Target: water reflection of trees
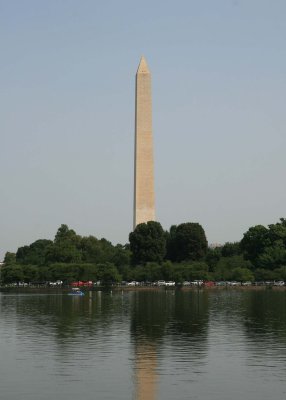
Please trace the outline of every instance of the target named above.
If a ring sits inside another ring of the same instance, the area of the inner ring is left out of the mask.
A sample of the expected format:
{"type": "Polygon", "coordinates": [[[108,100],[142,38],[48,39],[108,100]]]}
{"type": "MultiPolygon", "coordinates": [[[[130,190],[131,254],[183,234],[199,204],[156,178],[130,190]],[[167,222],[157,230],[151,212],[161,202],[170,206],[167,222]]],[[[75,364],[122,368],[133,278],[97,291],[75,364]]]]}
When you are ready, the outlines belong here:
{"type": "Polygon", "coordinates": [[[260,291],[250,291],[241,294],[241,302],[240,307],[242,332],[244,336],[243,344],[247,352],[247,364],[256,370],[259,369],[261,374],[267,378],[276,376],[283,382],[286,370],[286,358],[285,354],[286,338],[286,291],[262,290],[260,291]]]}
{"type": "Polygon", "coordinates": [[[170,310],[173,306],[172,297],[162,290],[157,291],[140,291],[134,292],[131,308],[131,337],[135,342],[138,340],[152,343],[160,341],[164,335],[167,322],[170,316],[170,310]]]}
{"type": "Polygon", "coordinates": [[[91,292],[84,297],[68,296],[63,294],[55,295],[26,295],[2,296],[1,301],[1,309],[6,311],[7,318],[14,315],[18,329],[21,330],[23,337],[31,334],[53,339],[61,345],[67,345],[79,336],[82,338],[92,336],[94,337],[97,333],[104,335],[111,329],[111,325],[118,319],[118,315],[122,317],[128,315],[128,305],[124,303],[121,295],[112,296],[110,292],[91,292]]]}
{"type": "Polygon", "coordinates": [[[179,292],[175,299],[172,315],[171,322],[168,327],[168,334],[172,336],[175,342],[179,335],[185,344],[189,341],[189,346],[197,338],[199,338],[200,343],[206,339],[208,326],[209,312],[209,297],[207,291],[198,290],[200,291],[179,292]]]}
{"type": "MultiPolygon", "coordinates": [[[[286,292],[277,290],[259,289],[241,290],[231,289],[211,293],[210,309],[211,319],[211,326],[218,336],[232,341],[232,348],[246,351],[248,363],[252,365],[261,366],[265,366],[274,359],[280,359],[285,352],[286,336],[286,292]]],[[[286,360],[284,355],[284,364],[286,360]]]]}
{"type": "Polygon", "coordinates": [[[131,337],[132,341],[160,342],[167,336],[172,338],[179,335],[188,338],[196,336],[205,336],[208,319],[208,297],[206,293],[186,292],[182,293],[171,290],[160,290],[156,291],[113,292],[92,292],[84,297],[68,296],[64,294],[53,295],[37,294],[18,294],[6,296],[1,296],[1,318],[14,316],[18,327],[27,334],[31,331],[48,336],[54,337],[59,341],[75,337],[79,334],[83,336],[95,335],[99,329],[102,333],[109,331],[113,323],[131,323],[131,337]]]}
{"type": "Polygon", "coordinates": [[[245,297],[244,295],[242,303],[244,312],[244,325],[246,334],[255,341],[265,339],[266,341],[271,337],[281,340],[286,341],[286,295],[285,291],[265,290],[261,291],[249,291],[245,297]]]}
{"type": "Polygon", "coordinates": [[[131,316],[131,334],[133,341],[161,342],[167,336],[175,339],[179,336],[191,342],[194,337],[199,336],[201,341],[207,335],[208,319],[208,293],[203,291],[176,292],[172,290],[161,290],[149,292],[136,292],[132,303],[131,316]]]}

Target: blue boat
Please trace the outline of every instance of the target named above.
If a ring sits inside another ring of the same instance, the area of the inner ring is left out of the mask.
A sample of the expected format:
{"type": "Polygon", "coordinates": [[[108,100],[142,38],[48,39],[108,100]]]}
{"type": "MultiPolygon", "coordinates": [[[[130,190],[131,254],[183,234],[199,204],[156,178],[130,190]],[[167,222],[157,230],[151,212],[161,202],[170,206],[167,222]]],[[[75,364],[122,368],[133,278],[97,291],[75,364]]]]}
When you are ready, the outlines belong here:
{"type": "Polygon", "coordinates": [[[78,288],[72,288],[72,292],[68,293],[68,295],[75,296],[84,296],[84,292],[83,292],[78,288]]]}

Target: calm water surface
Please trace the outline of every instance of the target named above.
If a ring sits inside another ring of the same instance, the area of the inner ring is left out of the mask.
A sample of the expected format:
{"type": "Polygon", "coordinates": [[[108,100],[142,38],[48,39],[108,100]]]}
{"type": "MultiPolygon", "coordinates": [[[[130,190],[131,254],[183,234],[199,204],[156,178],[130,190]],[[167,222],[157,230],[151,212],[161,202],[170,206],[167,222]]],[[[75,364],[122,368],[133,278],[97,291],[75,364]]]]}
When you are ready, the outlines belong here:
{"type": "Polygon", "coordinates": [[[122,399],[159,400],[164,399],[237,400],[242,398],[248,400],[286,400],[286,291],[263,290],[259,291],[232,290],[180,291],[162,289],[157,291],[95,292],[82,298],[68,296],[64,294],[36,294],[0,293],[0,400],[25,400],[122,399]]]}

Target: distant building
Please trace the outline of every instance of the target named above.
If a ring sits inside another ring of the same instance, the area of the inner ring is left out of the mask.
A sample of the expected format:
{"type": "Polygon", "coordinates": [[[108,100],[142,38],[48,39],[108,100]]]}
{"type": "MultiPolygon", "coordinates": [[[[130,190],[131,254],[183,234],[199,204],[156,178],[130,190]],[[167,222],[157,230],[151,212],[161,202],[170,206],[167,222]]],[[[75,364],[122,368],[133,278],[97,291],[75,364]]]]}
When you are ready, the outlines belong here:
{"type": "Polygon", "coordinates": [[[223,247],[223,245],[219,243],[211,243],[210,245],[209,243],[209,248],[212,249],[219,248],[223,247]]]}

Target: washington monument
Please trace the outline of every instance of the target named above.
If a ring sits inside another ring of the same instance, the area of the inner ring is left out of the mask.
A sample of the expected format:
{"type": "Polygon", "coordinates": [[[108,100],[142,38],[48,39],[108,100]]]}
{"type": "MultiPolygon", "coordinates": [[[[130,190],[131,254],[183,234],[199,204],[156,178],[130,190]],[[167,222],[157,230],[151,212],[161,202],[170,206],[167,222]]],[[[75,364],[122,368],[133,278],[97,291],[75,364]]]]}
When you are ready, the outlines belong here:
{"type": "Polygon", "coordinates": [[[134,215],[133,228],[142,223],[155,220],[154,178],[153,148],[152,127],[152,110],[151,87],[151,74],[146,61],[142,56],[136,75],[136,94],[135,117],[135,131],[134,184],[134,215]]]}

